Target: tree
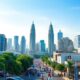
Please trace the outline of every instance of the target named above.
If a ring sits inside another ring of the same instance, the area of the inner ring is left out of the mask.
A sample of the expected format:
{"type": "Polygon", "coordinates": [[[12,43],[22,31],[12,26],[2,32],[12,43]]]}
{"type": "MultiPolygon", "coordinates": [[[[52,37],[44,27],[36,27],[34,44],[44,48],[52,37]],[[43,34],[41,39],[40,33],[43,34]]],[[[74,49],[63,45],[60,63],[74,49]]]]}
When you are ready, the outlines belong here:
{"type": "Polygon", "coordinates": [[[5,62],[5,57],[4,59],[1,55],[0,58],[0,70],[4,70],[5,62]]]}
{"type": "Polygon", "coordinates": [[[15,61],[14,64],[15,62],[14,68],[14,72],[13,70],[14,74],[18,75],[22,74],[22,63],[19,61],[15,60],[15,61]]]}
{"type": "Polygon", "coordinates": [[[24,73],[32,64],[33,66],[33,60],[30,56],[22,54],[21,54],[17,57],[17,61],[20,61],[22,63],[23,71],[24,73]]]}
{"type": "Polygon", "coordinates": [[[45,55],[41,57],[42,61],[46,63],[47,65],[48,61],[48,57],[49,56],[45,55]]]}
{"type": "Polygon", "coordinates": [[[67,66],[68,68],[72,68],[73,64],[73,62],[72,61],[68,61],[68,65],[67,66]]]}
{"type": "Polygon", "coordinates": [[[0,54],[0,70],[5,71],[7,73],[14,75],[19,75],[26,71],[33,63],[33,58],[30,57],[30,56],[22,54],[20,55],[14,55],[14,54],[10,52],[6,52],[2,54],[0,54]]]}
{"type": "Polygon", "coordinates": [[[3,52],[5,53],[1,54],[3,58],[7,59],[5,60],[10,59],[14,59],[15,60],[17,56],[15,55],[11,52],[3,52]]]}
{"type": "Polygon", "coordinates": [[[51,65],[54,70],[55,68],[58,63],[56,62],[52,62],[51,65]]]}
{"type": "Polygon", "coordinates": [[[47,60],[47,64],[51,66],[52,62],[49,60],[47,60]]]}
{"type": "Polygon", "coordinates": [[[73,67],[73,62],[71,61],[67,61],[67,72],[69,77],[71,73],[72,75],[71,71],[72,73],[73,67]]]}
{"type": "Polygon", "coordinates": [[[57,70],[63,72],[65,69],[65,65],[63,64],[57,64],[55,68],[57,70]]]}

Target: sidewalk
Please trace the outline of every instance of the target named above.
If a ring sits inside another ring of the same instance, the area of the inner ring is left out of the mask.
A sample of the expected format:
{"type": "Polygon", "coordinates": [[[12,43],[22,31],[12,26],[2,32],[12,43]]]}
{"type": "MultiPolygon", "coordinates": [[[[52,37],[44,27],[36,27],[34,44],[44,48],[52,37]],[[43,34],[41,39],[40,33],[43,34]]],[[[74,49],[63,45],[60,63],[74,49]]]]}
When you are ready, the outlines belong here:
{"type": "Polygon", "coordinates": [[[69,78],[65,77],[62,78],[65,80],[71,80],[69,78]]]}

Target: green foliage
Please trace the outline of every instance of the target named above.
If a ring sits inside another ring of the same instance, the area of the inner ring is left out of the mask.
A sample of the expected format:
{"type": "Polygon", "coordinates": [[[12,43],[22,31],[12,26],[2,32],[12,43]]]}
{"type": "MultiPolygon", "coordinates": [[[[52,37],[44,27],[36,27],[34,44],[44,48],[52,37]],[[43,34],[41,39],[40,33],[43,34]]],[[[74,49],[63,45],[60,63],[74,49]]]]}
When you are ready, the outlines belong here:
{"type": "Polygon", "coordinates": [[[33,58],[30,57],[30,56],[22,54],[17,56],[12,53],[8,52],[6,52],[0,55],[0,70],[3,70],[4,71],[5,69],[6,73],[12,74],[19,75],[27,70],[33,63],[33,58]]]}
{"type": "Polygon", "coordinates": [[[53,63],[49,60],[47,60],[48,65],[51,65],[53,63]]]}
{"type": "Polygon", "coordinates": [[[63,64],[57,64],[55,68],[56,70],[63,71],[65,70],[65,65],[63,64]]]}
{"type": "Polygon", "coordinates": [[[64,64],[60,64],[56,62],[52,61],[47,57],[49,56],[42,56],[42,58],[41,58],[43,62],[47,64],[52,67],[52,68],[62,72],[63,71],[67,70],[66,69],[65,65],[64,64]]]}
{"type": "Polygon", "coordinates": [[[42,61],[47,63],[48,61],[48,57],[49,56],[45,55],[41,57],[42,61]]]}
{"type": "Polygon", "coordinates": [[[51,66],[54,70],[55,68],[58,63],[56,62],[51,62],[51,66]]]}
{"type": "Polygon", "coordinates": [[[0,58],[0,70],[4,70],[5,62],[5,57],[4,59],[1,55],[0,58]]]}
{"type": "Polygon", "coordinates": [[[14,74],[18,75],[22,73],[22,63],[16,60],[15,63],[14,68],[13,66],[14,72],[13,70],[14,74]]]}
{"type": "Polygon", "coordinates": [[[17,57],[17,61],[20,61],[22,63],[23,71],[23,72],[27,70],[33,63],[33,59],[27,55],[21,54],[17,57]]]}
{"type": "Polygon", "coordinates": [[[73,62],[72,61],[68,61],[68,65],[67,66],[68,68],[72,68],[73,64],[73,62]]]}
{"type": "Polygon", "coordinates": [[[13,53],[9,52],[6,52],[2,54],[2,58],[3,56],[6,60],[10,59],[14,59],[15,61],[16,57],[13,53]]]}

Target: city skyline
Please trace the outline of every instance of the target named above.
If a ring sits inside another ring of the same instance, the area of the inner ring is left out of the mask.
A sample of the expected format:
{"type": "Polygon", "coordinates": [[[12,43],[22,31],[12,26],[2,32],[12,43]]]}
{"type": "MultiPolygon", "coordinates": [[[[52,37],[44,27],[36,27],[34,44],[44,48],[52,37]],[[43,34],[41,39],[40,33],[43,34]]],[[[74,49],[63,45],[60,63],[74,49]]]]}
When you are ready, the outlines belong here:
{"type": "Polygon", "coordinates": [[[48,41],[48,35],[47,37],[48,33],[50,21],[53,25],[55,38],[53,39],[55,39],[55,43],[57,43],[57,33],[61,28],[61,30],[64,34],[64,36],[69,36],[71,38],[75,38],[73,37],[79,34],[80,34],[79,30],[80,28],[79,29],[80,23],[79,25],[80,19],[80,14],[79,16],[80,10],[80,1],[78,0],[49,0],[45,1],[47,0],[42,1],[44,0],[13,0],[15,1],[11,0],[4,0],[0,1],[0,29],[1,27],[0,32],[1,33],[6,35],[6,37],[13,38],[13,36],[17,35],[21,37],[22,35],[26,35],[25,36],[27,40],[27,44],[29,45],[29,41],[31,25],[33,21],[34,21],[36,32],[36,42],[38,42],[42,39],[44,39],[47,45],[48,41]],[[70,30],[74,29],[73,30],[73,31],[70,30]]]}

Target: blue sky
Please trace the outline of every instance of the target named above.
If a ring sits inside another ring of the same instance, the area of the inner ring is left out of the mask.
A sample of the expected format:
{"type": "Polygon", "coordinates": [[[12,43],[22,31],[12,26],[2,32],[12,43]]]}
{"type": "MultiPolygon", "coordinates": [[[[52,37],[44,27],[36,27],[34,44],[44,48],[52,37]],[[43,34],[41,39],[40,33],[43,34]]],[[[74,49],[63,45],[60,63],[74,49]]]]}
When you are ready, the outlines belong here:
{"type": "Polygon", "coordinates": [[[40,39],[44,39],[46,42],[47,44],[48,40],[47,42],[47,36],[50,22],[52,22],[54,30],[55,38],[55,44],[57,41],[57,32],[58,32],[60,28],[64,34],[64,36],[67,36],[73,39],[76,35],[80,34],[80,0],[0,0],[0,33],[2,33],[6,34],[7,37],[13,37],[15,35],[20,35],[18,36],[25,35],[27,40],[27,45],[29,42],[29,37],[31,25],[33,21],[34,21],[36,28],[36,35],[37,43],[40,39]]]}

